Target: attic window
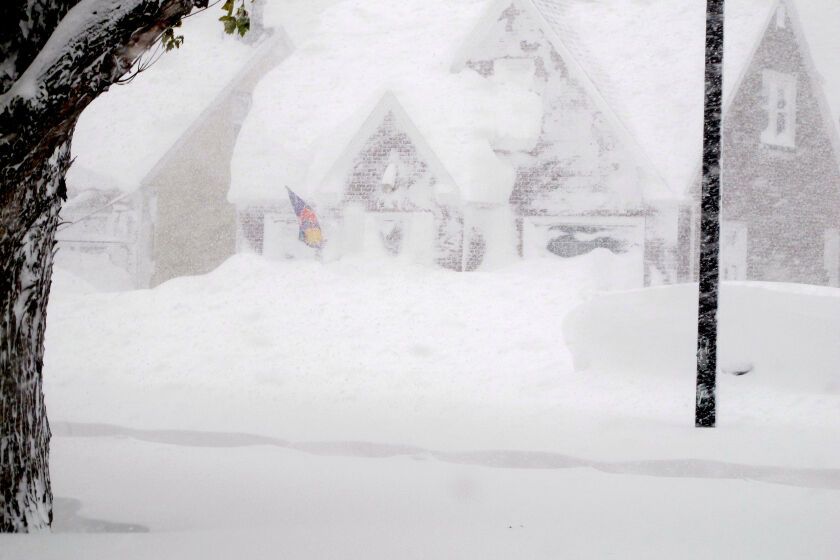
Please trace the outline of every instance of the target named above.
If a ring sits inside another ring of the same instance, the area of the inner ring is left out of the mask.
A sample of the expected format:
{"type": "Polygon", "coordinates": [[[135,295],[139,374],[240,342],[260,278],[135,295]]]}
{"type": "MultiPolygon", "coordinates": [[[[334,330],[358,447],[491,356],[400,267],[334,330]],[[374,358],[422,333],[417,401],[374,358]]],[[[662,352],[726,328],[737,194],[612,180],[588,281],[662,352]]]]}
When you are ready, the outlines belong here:
{"type": "Polygon", "coordinates": [[[380,181],[383,192],[390,193],[396,191],[399,172],[399,157],[396,151],[392,149],[389,154],[388,163],[380,181]]]}
{"type": "Polygon", "coordinates": [[[769,145],[790,148],[795,148],[796,110],[796,76],[765,69],[763,73],[763,87],[765,104],[764,108],[767,112],[768,122],[766,129],[761,133],[761,141],[769,145]]]}

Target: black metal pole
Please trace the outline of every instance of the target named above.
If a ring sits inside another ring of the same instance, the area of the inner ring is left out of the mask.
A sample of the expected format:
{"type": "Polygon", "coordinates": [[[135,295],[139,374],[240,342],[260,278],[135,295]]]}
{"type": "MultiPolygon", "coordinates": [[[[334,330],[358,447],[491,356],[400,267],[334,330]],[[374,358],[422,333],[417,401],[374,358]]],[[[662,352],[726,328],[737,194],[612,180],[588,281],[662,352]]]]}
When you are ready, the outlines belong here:
{"type": "Polygon", "coordinates": [[[717,317],[719,288],[720,180],[722,89],[724,0],[707,0],[705,68],[704,130],[703,147],[703,169],[701,203],[698,317],[697,369],[695,423],[696,427],[714,427],[716,422],[717,317]]]}

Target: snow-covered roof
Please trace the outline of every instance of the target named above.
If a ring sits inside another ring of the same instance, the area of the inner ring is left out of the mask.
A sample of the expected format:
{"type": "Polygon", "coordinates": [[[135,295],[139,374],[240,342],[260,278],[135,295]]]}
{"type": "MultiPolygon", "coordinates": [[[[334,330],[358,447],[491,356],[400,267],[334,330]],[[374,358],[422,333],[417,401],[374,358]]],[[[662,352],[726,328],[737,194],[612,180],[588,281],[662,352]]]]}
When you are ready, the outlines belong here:
{"type": "MultiPolygon", "coordinates": [[[[446,71],[493,2],[489,0],[403,0],[286,0],[266,3],[263,19],[268,27],[284,26],[300,49],[264,80],[255,94],[254,109],[243,129],[233,162],[232,202],[274,198],[285,183],[305,193],[316,187],[387,90],[392,91],[457,183],[475,200],[503,199],[512,172],[491,155],[490,141],[527,144],[534,131],[533,112],[538,108],[532,96],[512,85],[485,81],[467,69],[454,75],[446,71]]],[[[531,0],[672,190],[682,191],[697,172],[702,134],[704,2],[677,2],[669,0],[531,0]]],[[[68,176],[69,184],[84,183],[93,175],[110,187],[128,191],[138,188],[145,177],[256,54],[259,46],[249,45],[223,34],[214,9],[186,19],[183,29],[186,40],[180,50],[166,55],[128,86],[116,86],[93,102],[81,117],[74,136],[73,153],[77,159],[68,176]]],[[[836,126],[840,114],[840,33],[840,2],[836,0],[786,0],[794,3],[814,67],[826,94],[825,108],[836,126]]],[[[778,0],[729,0],[726,4],[725,96],[730,99],[778,0]]]]}
{"type": "MultiPolygon", "coordinates": [[[[686,2],[667,0],[600,0],[587,2],[567,0],[534,0],[546,19],[551,23],[611,105],[675,191],[683,191],[690,185],[697,171],[702,149],[705,16],[705,1],[686,2]]],[[[840,3],[836,0],[785,0],[793,9],[789,12],[800,21],[804,38],[825,92],[832,123],[836,127],[840,113],[840,42],[840,3]]],[[[779,0],[727,0],[725,18],[724,101],[731,99],[779,0]]]]}
{"type": "Polygon", "coordinates": [[[72,164],[72,179],[68,181],[68,197],[73,197],[85,190],[95,190],[104,192],[109,191],[116,191],[119,195],[119,190],[114,183],[114,179],[82,164],[77,161],[72,164]]]}
{"type": "Polygon", "coordinates": [[[507,200],[514,182],[514,170],[494,154],[491,144],[530,146],[538,135],[542,108],[538,96],[517,85],[486,80],[471,70],[453,74],[449,69],[459,48],[484,14],[487,0],[406,0],[396,3],[391,0],[346,0],[324,11],[319,29],[286,60],[266,75],[254,92],[253,105],[238,139],[232,164],[231,202],[243,204],[285,197],[284,185],[305,196],[321,189],[328,173],[387,91],[392,92],[467,200],[486,201],[507,200]]]}
{"type": "Polygon", "coordinates": [[[486,39],[503,12],[511,5],[527,13],[533,25],[539,28],[564,61],[567,68],[593,104],[608,122],[630,156],[634,158],[637,166],[646,176],[643,181],[644,197],[650,200],[674,198],[674,193],[667,182],[613,107],[607,94],[611,83],[599,67],[596,58],[589,56],[578,40],[578,30],[566,23],[564,11],[574,0],[492,0],[483,20],[475,29],[453,62],[452,71],[463,71],[470,59],[483,57],[483,49],[487,48],[486,39]],[[596,82],[593,76],[602,78],[596,82]]]}
{"type": "Polygon", "coordinates": [[[318,32],[321,26],[321,14],[332,6],[344,0],[261,0],[263,4],[262,18],[265,26],[276,29],[284,29],[290,38],[293,45],[303,44],[309,37],[318,32]]]}
{"type": "MultiPolygon", "coordinates": [[[[387,89],[393,91],[469,200],[502,200],[509,190],[510,173],[491,157],[487,140],[508,134],[525,142],[530,122],[507,117],[521,114],[528,103],[512,84],[506,85],[508,98],[492,97],[489,89],[500,85],[478,81],[470,70],[458,64],[473,37],[490,26],[496,4],[504,0],[429,1],[411,0],[395,5],[385,0],[320,0],[334,5],[323,12],[321,24],[299,51],[261,83],[234,158],[231,201],[240,203],[281,197],[284,183],[304,193],[314,191],[387,89]],[[479,167],[497,180],[478,180],[469,173],[479,167]],[[453,63],[457,72],[446,76],[444,66],[453,63]],[[481,102],[479,115],[468,114],[481,102]],[[480,113],[495,112],[495,119],[480,113]],[[483,192],[470,192],[478,184],[483,192]]],[[[665,181],[670,192],[681,195],[691,183],[697,173],[702,143],[705,3],[664,0],[518,0],[522,5],[533,6],[584,80],[593,84],[592,94],[603,106],[639,156],[639,162],[665,181]]],[[[814,71],[825,92],[827,118],[836,126],[840,115],[840,66],[834,62],[840,53],[840,2],[836,0],[787,0],[807,45],[814,71]]],[[[731,0],[727,2],[724,98],[731,99],[779,0],[731,0]]]]}
{"type": "MultiPolygon", "coordinates": [[[[396,127],[407,135],[417,151],[419,156],[429,167],[437,182],[434,194],[439,200],[450,199],[458,200],[460,194],[458,184],[450,174],[437,155],[430,147],[422,133],[418,130],[413,121],[392,92],[386,92],[362,125],[358,129],[344,150],[323,178],[323,182],[319,184],[320,190],[339,196],[343,193],[346,178],[351,173],[356,156],[366,143],[389,116],[394,119],[396,127]]],[[[397,162],[389,163],[382,180],[384,184],[387,180],[385,175],[392,176],[389,184],[394,185],[397,172],[397,162]]],[[[332,159],[328,154],[324,159],[332,159]]],[[[389,158],[396,155],[391,152],[389,158]]]]}
{"type": "Polygon", "coordinates": [[[80,188],[87,188],[83,183],[90,173],[109,178],[112,187],[128,192],[138,188],[147,174],[256,53],[260,45],[250,45],[224,34],[217,10],[212,8],[185,19],[181,32],[186,39],[180,49],[163,55],[157,62],[126,85],[116,85],[96,99],[81,115],[73,137],[72,151],[76,161],[68,173],[68,182],[80,188]]]}

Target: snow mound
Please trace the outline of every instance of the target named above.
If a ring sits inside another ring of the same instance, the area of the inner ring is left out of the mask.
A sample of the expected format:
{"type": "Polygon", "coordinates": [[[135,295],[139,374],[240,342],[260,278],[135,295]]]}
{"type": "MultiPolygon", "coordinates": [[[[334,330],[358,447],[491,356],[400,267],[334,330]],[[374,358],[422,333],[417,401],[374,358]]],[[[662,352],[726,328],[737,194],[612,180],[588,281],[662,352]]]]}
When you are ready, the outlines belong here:
{"type": "Polygon", "coordinates": [[[112,292],[132,290],[134,286],[133,278],[128,271],[113,263],[106,254],[90,254],[73,251],[59,250],[55,258],[52,290],[53,294],[69,295],[99,292],[112,292]]]}
{"type": "Polygon", "coordinates": [[[54,267],[51,282],[51,293],[60,295],[59,297],[70,295],[70,296],[77,295],[88,294],[96,292],[97,288],[87,281],[76,274],[64,268],[54,267]]]}
{"type": "MultiPolygon", "coordinates": [[[[742,371],[749,364],[754,369],[743,377],[744,382],[810,393],[840,393],[840,290],[799,285],[758,283],[730,283],[722,287],[719,316],[719,367],[726,372],[742,371]]],[[[573,356],[576,369],[606,373],[621,372],[672,379],[691,379],[695,374],[695,356],[697,309],[697,284],[682,285],[609,294],[582,304],[568,314],[563,325],[564,337],[573,356]]]]}
{"type": "Polygon", "coordinates": [[[824,392],[830,366],[839,362],[836,352],[838,290],[795,293],[790,286],[741,288],[742,309],[779,334],[764,345],[750,338],[742,347],[762,349],[763,355],[748,354],[756,369],[747,375],[721,377],[721,431],[712,439],[694,436],[693,302],[695,289],[684,287],[609,295],[574,310],[584,297],[595,298],[590,265],[597,266],[597,258],[525,260],[491,271],[465,274],[388,259],[359,257],[333,262],[271,261],[255,255],[237,255],[208,275],[173,279],[153,289],[110,293],[74,294],[51,298],[44,361],[45,395],[53,420],[102,423],[148,429],[176,429],[250,433],[294,440],[401,442],[438,449],[537,449],[612,460],[698,457],[748,463],[834,467],[840,463],[840,449],[834,444],[840,423],[840,393],[808,393],[758,384],[784,375],[768,368],[800,365],[802,353],[835,352],[808,359],[810,388],[824,392]],[[574,372],[573,357],[580,364],[584,350],[605,374],[574,372]],[[563,318],[571,311],[576,337],[565,324],[572,351],[563,342],[563,318]],[[769,315],[761,301],[779,312],[785,304],[785,315],[769,315]],[[638,357],[627,359],[628,349],[637,349],[638,357]],[[788,335],[795,343],[780,343],[788,335]]]}

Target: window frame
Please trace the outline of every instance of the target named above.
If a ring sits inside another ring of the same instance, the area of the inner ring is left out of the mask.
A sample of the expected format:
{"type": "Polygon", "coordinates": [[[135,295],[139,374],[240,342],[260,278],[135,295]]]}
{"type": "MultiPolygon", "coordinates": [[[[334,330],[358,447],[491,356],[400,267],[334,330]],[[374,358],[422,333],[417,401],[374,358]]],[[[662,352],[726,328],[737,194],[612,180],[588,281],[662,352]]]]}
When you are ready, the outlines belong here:
{"type": "Polygon", "coordinates": [[[763,108],[768,120],[766,128],[761,132],[761,142],[767,145],[792,149],[796,147],[797,97],[797,75],[768,69],[762,71],[762,83],[764,104],[763,108]],[[785,131],[778,131],[779,118],[783,114],[785,119],[785,131]],[[784,108],[779,108],[780,91],[784,97],[785,104],[784,108]]]}

